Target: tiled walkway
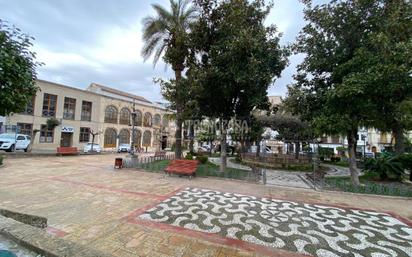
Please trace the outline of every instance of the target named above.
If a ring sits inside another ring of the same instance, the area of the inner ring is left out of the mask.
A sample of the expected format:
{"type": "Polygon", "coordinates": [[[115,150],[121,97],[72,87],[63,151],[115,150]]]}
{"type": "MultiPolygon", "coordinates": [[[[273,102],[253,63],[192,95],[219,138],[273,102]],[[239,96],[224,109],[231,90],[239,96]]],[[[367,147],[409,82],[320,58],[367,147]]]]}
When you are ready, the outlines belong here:
{"type": "Polygon", "coordinates": [[[361,195],[354,195],[330,192],[321,192],[296,188],[294,189],[259,185],[231,180],[204,178],[196,178],[190,181],[186,178],[172,177],[165,177],[161,174],[124,169],[115,171],[113,167],[114,159],[117,155],[52,157],[36,158],[6,159],[4,168],[0,168],[0,207],[47,217],[49,222],[49,232],[54,235],[116,256],[126,257],[131,256],[292,256],[299,255],[293,249],[285,247],[283,249],[270,247],[270,252],[249,241],[232,241],[225,237],[217,239],[206,233],[194,230],[171,229],[170,225],[157,222],[153,223],[136,218],[146,210],[171,197],[184,187],[200,188],[223,192],[239,193],[250,196],[267,197],[297,202],[307,202],[370,209],[380,212],[391,211],[408,218],[412,218],[412,200],[361,195]]]}
{"type": "Polygon", "coordinates": [[[258,245],[318,256],[407,256],[412,253],[412,228],[388,214],[367,211],[347,209],[264,198],[258,198],[253,196],[225,193],[217,191],[194,188],[186,188],[135,218],[168,224],[174,226],[239,240],[258,245]]]}

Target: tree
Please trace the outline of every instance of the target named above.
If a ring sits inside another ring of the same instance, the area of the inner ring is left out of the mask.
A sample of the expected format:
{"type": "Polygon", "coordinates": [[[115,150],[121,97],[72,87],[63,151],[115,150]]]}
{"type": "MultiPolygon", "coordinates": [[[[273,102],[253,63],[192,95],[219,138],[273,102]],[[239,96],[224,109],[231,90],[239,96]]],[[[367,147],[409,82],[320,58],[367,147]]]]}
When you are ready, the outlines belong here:
{"type": "Polygon", "coordinates": [[[314,133],[309,123],[301,120],[297,116],[293,116],[289,114],[285,113],[278,113],[268,116],[260,116],[259,118],[260,122],[264,124],[264,126],[269,127],[278,133],[276,137],[277,139],[287,143],[295,143],[295,158],[298,159],[300,150],[300,142],[309,142],[313,141],[314,137],[314,133]]]}
{"type": "MultiPolygon", "coordinates": [[[[93,148],[94,148],[95,137],[100,134],[102,133],[102,132],[91,130],[89,132],[92,136],[92,143],[90,152],[92,152],[93,154],[94,150],[93,148]]],[[[131,147],[134,148],[134,146],[131,147]]]]}
{"type": "Polygon", "coordinates": [[[377,111],[372,124],[374,127],[386,132],[391,132],[395,139],[395,150],[398,154],[404,152],[405,144],[405,139],[404,134],[406,129],[411,129],[410,118],[411,112],[405,109],[412,94],[412,5],[410,1],[402,0],[394,0],[390,1],[376,1],[381,3],[379,10],[379,25],[376,30],[371,31],[361,47],[356,51],[354,56],[348,64],[358,69],[350,77],[351,81],[357,84],[361,84],[368,89],[368,94],[375,98],[377,111]]]}
{"type": "Polygon", "coordinates": [[[275,77],[279,76],[287,62],[285,50],[279,46],[279,37],[274,26],[265,27],[264,21],[269,12],[271,6],[265,5],[264,1],[258,0],[253,1],[241,0],[218,1],[196,0],[201,14],[199,20],[195,23],[191,36],[192,48],[196,57],[193,61],[190,71],[191,75],[199,86],[198,100],[200,112],[211,119],[219,119],[221,148],[221,172],[226,169],[226,137],[228,122],[232,117],[248,117],[254,108],[264,109],[268,107],[267,90],[275,77]]]}
{"type": "MultiPolygon", "coordinates": [[[[154,65],[162,55],[166,63],[170,64],[175,74],[175,81],[174,85],[179,92],[180,82],[182,78],[182,73],[185,68],[185,64],[189,53],[188,46],[188,34],[190,29],[190,25],[197,17],[196,9],[190,5],[190,0],[170,0],[170,11],[157,4],[152,4],[153,9],[156,11],[156,17],[146,17],[143,21],[144,30],[143,37],[145,44],[142,50],[142,54],[145,60],[154,55],[154,65]]],[[[183,103],[177,99],[171,99],[174,103],[176,114],[176,135],[175,133],[176,143],[175,152],[176,158],[181,158],[182,152],[182,121],[183,103]]]]}
{"type": "Polygon", "coordinates": [[[349,162],[352,184],[359,185],[359,175],[356,165],[356,152],[358,127],[371,125],[371,117],[376,117],[378,113],[374,96],[370,94],[370,89],[368,85],[360,82],[354,76],[361,66],[352,60],[359,49],[365,45],[371,32],[380,30],[380,21],[382,13],[381,1],[332,1],[328,4],[313,7],[310,0],[305,0],[306,7],[304,12],[307,23],[300,33],[295,46],[295,52],[306,54],[304,61],[298,67],[298,72],[295,76],[296,83],[289,87],[288,96],[286,103],[293,112],[309,122],[318,134],[346,134],[348,142],[349,162]]]}
{"type": "Polygon", "coordinates": [[[10,25],[4,21],[0,20],[0,116],[9,115],[12,111],[17,113],[23,111],[25,107],[34,97],[38,89],[35,83],[37,77],[36,68],[41,64],[35,61],[36,54],[30,50],[33,38],[21,32],[21,30],[10,25]]]}

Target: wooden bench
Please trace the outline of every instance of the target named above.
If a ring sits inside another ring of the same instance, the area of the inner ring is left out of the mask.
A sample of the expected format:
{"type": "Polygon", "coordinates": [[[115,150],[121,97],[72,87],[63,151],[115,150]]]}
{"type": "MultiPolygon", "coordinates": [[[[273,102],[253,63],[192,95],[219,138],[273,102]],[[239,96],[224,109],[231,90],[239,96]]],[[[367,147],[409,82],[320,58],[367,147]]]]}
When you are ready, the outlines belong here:
{"type": "Polygon", "coordinates": [[[164,151],[156,151],[154,156],[154,160],[164,160],[166,156],[166,152],[164,151]]]}
{"type": "Polygon", "coordinates": [[[57,147],[57,155],[61,155],[59,156],[66,155],[78,155],[79,153],[78,149],[76,148],[78,147],[57,147]]]}
{"type": "Polygon", "coordinates": [[[197,165],[198,167],[198,161],[196,160],[172,160],[165,169],[165,173],[170,175],[172,174],[189,176],[189,179],[196,175],[197,165]]]}

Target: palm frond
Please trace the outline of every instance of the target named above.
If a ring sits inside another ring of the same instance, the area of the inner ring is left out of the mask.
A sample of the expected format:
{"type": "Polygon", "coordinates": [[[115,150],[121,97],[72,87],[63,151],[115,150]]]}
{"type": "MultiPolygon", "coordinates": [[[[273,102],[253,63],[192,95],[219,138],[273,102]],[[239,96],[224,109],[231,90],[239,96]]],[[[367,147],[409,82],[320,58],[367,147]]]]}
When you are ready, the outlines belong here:
{"type": "Polygon", "coordinates": [[[158,4],[151,4],[157,15],[147,17],[143,19],[143,37],[144,45],[141,53],[145,61],[153,55],[154,66],[170,45],[169,42],[171,38],[182,37],[184,38],[189,30],[190,24],[196,17],[198,13],[196,9],[190,5],[191,1],[189,0],[170,0],[170,11],[158,4]]]}

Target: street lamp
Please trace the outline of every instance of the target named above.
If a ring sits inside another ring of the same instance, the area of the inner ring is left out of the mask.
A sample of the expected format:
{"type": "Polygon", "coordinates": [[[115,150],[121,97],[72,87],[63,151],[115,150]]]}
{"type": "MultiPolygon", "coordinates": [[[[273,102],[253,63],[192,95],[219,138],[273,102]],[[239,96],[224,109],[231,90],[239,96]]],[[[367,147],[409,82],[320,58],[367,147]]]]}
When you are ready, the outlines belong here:
{"type": "Polygon", "coordinates": [[[134,147],[135,143],[134,141],[135,137],[135,122],[137,114],[135,108],[135,99],[133,99],[133,112],[131,113],[132,117],[132,135],[130,151],[130,155],[133,156],[134,156],[135,151],[134,147]]]}
{"type": "Polygon", "coordinates": [[[361,138],[364,143],[363,152],[363,156],[365,159],[366,155],[366,137],[367,139],[366,135],[362,134],[361,137],[361,138]]]}

